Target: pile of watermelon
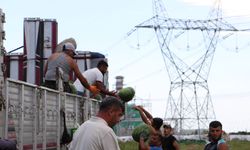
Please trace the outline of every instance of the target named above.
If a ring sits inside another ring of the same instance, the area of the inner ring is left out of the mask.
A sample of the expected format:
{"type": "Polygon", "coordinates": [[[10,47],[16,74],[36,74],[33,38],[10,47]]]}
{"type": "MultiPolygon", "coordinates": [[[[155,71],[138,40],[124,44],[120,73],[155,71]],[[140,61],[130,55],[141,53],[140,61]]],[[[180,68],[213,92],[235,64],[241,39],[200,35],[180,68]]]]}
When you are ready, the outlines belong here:
{"type": "Polygon", "coordinates": [[[135,90],[131,87],[127,87],[122,89],[118,92],[118,95],[122,101],[127,102],[133,99],[133,98],[135,94],[135,90]]]}

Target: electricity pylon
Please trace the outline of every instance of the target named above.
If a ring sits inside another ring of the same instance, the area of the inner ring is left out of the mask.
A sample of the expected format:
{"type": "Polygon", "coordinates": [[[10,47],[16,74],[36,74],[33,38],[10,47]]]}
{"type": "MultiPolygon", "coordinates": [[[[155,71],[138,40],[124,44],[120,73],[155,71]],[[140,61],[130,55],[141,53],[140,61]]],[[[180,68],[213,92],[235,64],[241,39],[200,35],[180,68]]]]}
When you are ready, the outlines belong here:
{"type": "Polygon", "coordinates": [[[207,82],[210,69],[221,31],[222,32],[229,31],[227,32],[245,31],[236,29],[235,27],[225,21],[221,16],[220,6],[216,12],[215,10],[216,16],[214,19],[201,20],[183,19],[176,19],[167,17],[166,10],[161,0],[154,0],[155,15],[151,18],[136,26],[136,28],[149,28],[155,31],[168,74],[170,81],[170,87],[169,96],[167,102],[165,117],[164,119],[173,125],[178,133],[183,134],[185,130],[193,129],[200,137],[202,129],[207,129],[209,122],[215,118],[215,114],[207,82]],[[174,40],[187,33],[190,36],[196,37],[196,41],[192,41],[193,43],[198,41],[201,36],[203,38],[203,46],[199,48],[205,52],[194,61],[190,64],[179,57],[174,52],[171,45],[174,40]]]}

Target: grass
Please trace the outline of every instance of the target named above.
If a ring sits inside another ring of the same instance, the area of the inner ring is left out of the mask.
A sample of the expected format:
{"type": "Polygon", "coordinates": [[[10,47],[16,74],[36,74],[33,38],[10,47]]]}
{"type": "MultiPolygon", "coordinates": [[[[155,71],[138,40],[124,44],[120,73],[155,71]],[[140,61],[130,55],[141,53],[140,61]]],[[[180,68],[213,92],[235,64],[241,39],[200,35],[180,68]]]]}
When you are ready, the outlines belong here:
{"type": "Polygon", "coordinates": [[[230,141],[229,144],[230,150],[250,150],[250,141],[246,141],[236,140],[232,140],[234,141],[230,141]]]}
{"type": "MultiPolygon", "coordinates": [[[[203,150],[205,145],[205,142],[203,141],[196,141],[190,140],[187,140],[179,142],[181,150],[203,150]]],[[[228,144],[230,148],[230,150],[250,150],[250,141],[245,141],[235,140],[231,140],[233,141],[229,141],[228,144]]],[[[124,142],[126,143],[121,142],[119,143],[121,150],[138,150],[138,143],[134,141],[130,141],[128,142],[124,142]]]]}
{"type": "Polygon", "coordinates": [[[130,141],[128,142],[119,142],[120,149],[123,150],[138,150],[138,143],[134,141],[130,141]]]}

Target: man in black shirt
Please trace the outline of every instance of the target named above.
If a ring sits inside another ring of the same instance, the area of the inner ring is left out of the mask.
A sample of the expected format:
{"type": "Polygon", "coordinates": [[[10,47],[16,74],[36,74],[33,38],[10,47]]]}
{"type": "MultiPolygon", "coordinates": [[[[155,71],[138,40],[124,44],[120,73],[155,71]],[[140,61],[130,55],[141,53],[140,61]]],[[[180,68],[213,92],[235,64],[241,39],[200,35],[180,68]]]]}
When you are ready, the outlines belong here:
{"type": "Polygon", "coordinates": [[[172,135],[172,127],[170,125],[164,124],[163,127],[164,130],[163,131],[162,146],[163,150],[177,150],[181,149],[179,147],[179,145],[176,138],[172,135]]]}

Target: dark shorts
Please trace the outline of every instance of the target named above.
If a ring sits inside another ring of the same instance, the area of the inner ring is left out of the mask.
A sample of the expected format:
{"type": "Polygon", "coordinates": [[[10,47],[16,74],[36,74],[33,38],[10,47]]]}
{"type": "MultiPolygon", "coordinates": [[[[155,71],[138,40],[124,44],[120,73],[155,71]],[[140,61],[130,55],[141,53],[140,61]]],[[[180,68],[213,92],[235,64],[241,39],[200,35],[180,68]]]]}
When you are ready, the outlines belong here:
{"type": "MultiPolygon", "coordinates": [[[[56,82],[57,81],[45,80],[44,86],[52,89],[58,90],[58,88],[56,82]]],[[[68,82],[64,82],[63,84],[64,92],[72,93],[71,87],[70,86],[68,82]]]]}

